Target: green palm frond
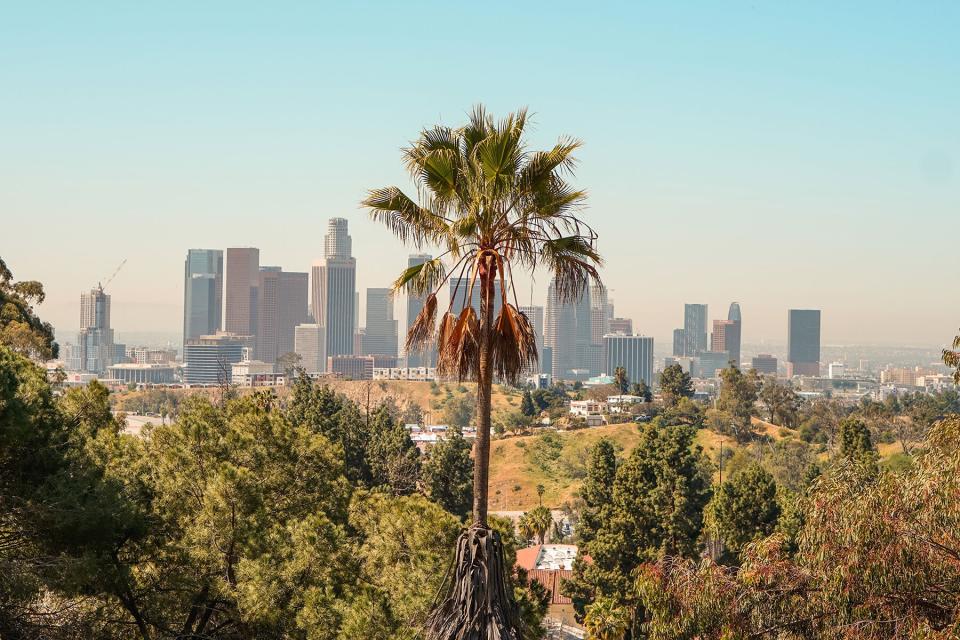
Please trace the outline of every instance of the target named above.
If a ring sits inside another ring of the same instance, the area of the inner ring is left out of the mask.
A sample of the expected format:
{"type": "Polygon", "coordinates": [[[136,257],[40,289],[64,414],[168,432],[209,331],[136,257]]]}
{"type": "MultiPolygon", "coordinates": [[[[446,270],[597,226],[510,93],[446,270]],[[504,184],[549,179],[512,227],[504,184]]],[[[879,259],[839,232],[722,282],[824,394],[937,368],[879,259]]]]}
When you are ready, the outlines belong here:
{"type": "Polygon", "coordinates": [[[404,291],[417,296],[424,296],[433,292],[446,278],[446,268],[441,258],[433,258],[422,263],[405,269],[392,286],[394,293],[404,291]]]}
{"type": "Polygon", "coordinates": [[[443,217],[416,203],[395,186],[368,191],[368,196],[360,203],[371,210],[371,216],[374,220],[384,223],[401,241],[410,243],[418,247],[422,246],[427,242],[434,242],[445,234],[448,225],[443,217]]]}

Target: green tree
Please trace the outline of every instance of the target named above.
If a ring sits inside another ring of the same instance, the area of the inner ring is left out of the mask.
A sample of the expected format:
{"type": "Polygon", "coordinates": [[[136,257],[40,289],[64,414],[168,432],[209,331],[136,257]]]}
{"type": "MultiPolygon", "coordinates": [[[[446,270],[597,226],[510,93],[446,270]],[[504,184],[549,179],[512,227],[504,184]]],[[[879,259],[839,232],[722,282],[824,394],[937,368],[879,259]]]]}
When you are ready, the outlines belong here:
{"type": "Polygon", "coordinates": [[[950,349],[944,349],[942,353],[942,359],[945,365],[955,370],[953,376],[955,383],[960,385],[960,334],[958,334],[953,341],[950,349]]]}
{"type": "Polygon", "coordinates": [[[371,191],[363,202],[374,219],[384,222],[400,239],[413,245],[434,244],[445,249],[440,256],[404,271],[393,287],[426,297],[424,308],[407,335],[407,348],[419,348],[436,338],[439,373],[478,381],[478,420],[475,453],[473,526],[464,535],[487,550],[460,558],[456,572],[466,583],[451,582],[451,590],[431,620],[428,636],[439,638],[465,633],[499,633],[508,637],[519,627],[509,600],[483,609],[489,613],[475,618],[467,612],[476,610],[475,602],[486,601],[488,588],[501,593],[500,587],[474,587],[471,577],[478,570],[495,577],[499,571],[488,572],[489,561],[502,566],[500,547],[487,525],[492,386],[494,374],[514,384],[519,374],[537,360],[536,339],[528,319],[508,299],[515,267],[531,271],[541,266],[554,274],[555,287],[561,301],[576,300],[591,280],[602,287],[597,268],[601,261],[595,247],[595,233],[575,216],[585,193],[568,186],[562,174],[573,166],[577,141],[563,140],[547,152],[530,152],[523,143],[528,114],[523,110],[497,123],[482,107],[476,107],[466,125],[457,129],[441,126],[428,129],[404,152],[404,159],[423,196],[419,204],[394,186],[371,191]],[[451,274],[468,273],[470,285],[451,294],[449,307],[436,331],[437,293],[451,274]],[[471,306],[468,293],[477,281],[480,286],[480,310],[471,306]],[[494,301],[498,294],[502,301],[496,319],[494,301]],[[454,263],[448,271],[442,258],[449,256],[454,263]]]}
{"type": "Polygon", "coordinates": [[[603,597],[587,607],[584,621],[584,625],[587,631],[587,640],[623,640],[630,628],[631,619],[628,611],[613,599],[603,597]]]}
{"type": "Polygon", "coordinates": [[[759,389],[759,380],[755,369],[746,374],[735,366],[731,366],[721,371],[722,386],[717,404],[717,408],[729,417],[732,433],[738,442],[746,442],[755,436],[751,421],[759,389]]]}
{"type": "Polygon", "coordinates": [[[529,390],[525,390],[522,397],[520,409],[523,415],[530,417],[537,415],[538,411],[537,407],[534,404],[532,396],[529,390]]]}
{"type": "Polygon", "coordinates": [[[625,367],[619,366],[614,369],[613,382],[614,386],[617,387],[619,394],[626,394],[630,386],[630,382],[625,367]]]}
{"type": "Polygon", "coordinates": [[[642,379],[638,382],[636,382],[631,385],[631,394],[643,398],[643,401],[648,403],[653,401],[653,393],[648,384],[642,379]]]}
{"type": "Polygon", "coordinates": [[[707,508],[707,520],[710,530],[724,543],[726,550],[732,558],[739,559],[741,552],[747,544],[772,534],[776,528],[781,511],[777,498],[777,487],[772,475],[765,470],[758,464],[754,464],[736,473],[733,477],[718,488],[707,508]]]}
{"type": "Polygon", "coordinates": [[[518,523],[518,527],[522,535],[528,540],[533,539],[538,544],[545,544],[548,532],[552,529],[553,519],[549,509],[541,505],[522,515],[518,523]]]}
{"type": "Polygon", "coordinates": [[[408,495],[416,491],[420,478],[420,453],[405,426],[394,420],[387,406],[380,406],[370,419],[370,439],[367,444],[366,453],[370,468],[373,486],[387,487],[395,495],[408,495]]]}
{"type": "Polygon", "coordinates": [[[422,468],[422,480],[427,496],[446,510],[464,520],[469,514],[472,503],[473,477],[473,463],[471,459],[471,445],[464,439],[461,430],[452,427],[447,437],[434,444],[429,450],[422,468]]]}
{"type": "Polygon", "coordinates": [[[692,397],[694,391],[690,375],[684,371],[678,363],[667,367],[660,373],[659,384],[664,403],[669,407],[675,406],[683,397],[692,397]]]}
{"type": "Polygon", "coordinates": [[[363,487],[372,487],[374,481],[367,454],[370,438],[367,419],[361,414],[357,406],[325,385],[316,384],[308,376],[298,376],[293,383],[293,389],[285,411],[286,418],[293,424],[305,427],[339,445],[338,453],[341,457],[347,477],[353,484],[363,487]]]}
{"type": "Polygon", "coordinates": [[[878,457],[877,451],[873,443],[869,427],[861,418],[852,416],[841,420],[838,433],[839,447],[838,455],[843,459],[853,462],[875,467],[878,457]]]}
{"type": "Polygon", "coordinates": [[[602,438],[590,449],[585,478],[579,492],[584,503],[577,532],[581,544],[588,543],[594,536],[602,521],[602,509],[611,503],[613,487],[617,468],[616,450],[613,442],[607,437],[602,438]]]}
{"type": "Polygon", "coordinates": [[[775,376],[768,376],[762,380],[760,388],[759,399],[766,406],[769,422],[788,427],[794,427],[797,423],[801,401],[799,396],[794,390],[790,383],[778,381],[775,376]]]}
{"type": "Polygon", "coordinates": [[[795,549],[782,535],[774,535],[746,549],[742,567],[735,570],[708,563],[663,561],[638,573],[637,595],[646,615],[645,626],[649,639],[782,637],[786,638],[882,640],[893,638],[953,639],[960,628],[960,571],[956,559],[960,551],[960,503],[955,499],[960,489],[960,419],[952,415],[934,425],[923,443],[924,454],[916,456],[915,465],[901,472],[875,476],[861,465],[843,465],[827,471],[813,488],[809,499],[800,500],[795,549]]]}
{"type": "MultiPolygon", "coordinates": [[[[613,598],[618,606],[630,606],[633,601],[632,574],[640,566],[666,556],[696,557],[699,551],[698,542],[703,524],[703,510],[711,496],[709,463],[700,447],[694,444],[697,430],[687,425],[665,426],[659,418],[641,427],[641,439],[628,458],[617,468],[609,505],[603,509],[600,521],[590,540],[581,545],[583,553],[592,557],[593,563],[576,562],[572,579],[564,587],[573,600],[579,616],[584,616],[584,604],[604,597],[613,598]]],[[[634,612],[630,631],[635,638],[640,620],[634,612]]]]}
{"type": "Polygon", "coordinates": [[[415,631],[423,627],[435,595],[440,588],[449,560],[449,550],[459,534],[460,526],[458,520],[437,505],[420,496],[390,497],[379,493],[358,495],[351,504],[349,523],[358,535],[358,559],[360,563],[361,579],[370,588],[351,601],[339,638],[396,638],[398,633],[415,631]]]}
{"type": "Polygon", "coordinates": [[[55,340],[53,326],[43,321],[34,313],[33,306],[44,302],[45,296],[42,284],[36,281],[28,281],[14,282],[12,272],[0,257],[0,346],[6,346],[15,352],[32,359],[43,360],[58,357],[58,346],[55,340]]]}
{"type": "Polygon", "coordinates": [[[475,415],[476,411],[476,404],[475,399],[472,395],[464,394],[465,395],[456,396],[449,398],[444,402],[442,416],[447,425],[459,428],[465,428],[469,426],[475,415]]]}

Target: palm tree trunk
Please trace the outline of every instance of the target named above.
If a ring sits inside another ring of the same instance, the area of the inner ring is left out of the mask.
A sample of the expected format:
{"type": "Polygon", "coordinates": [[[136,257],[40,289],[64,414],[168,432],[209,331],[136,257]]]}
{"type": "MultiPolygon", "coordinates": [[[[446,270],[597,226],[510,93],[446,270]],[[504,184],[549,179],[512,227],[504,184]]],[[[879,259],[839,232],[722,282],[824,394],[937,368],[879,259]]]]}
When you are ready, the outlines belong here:
{"type": "Polygon", "coordinates": [[[481,265],[481,320],[477,410],[478,414],[477,434],[474,452],[474,487],[473,524],[486,527],[488,508],[488,488],[492,395],[492,373],[491,362],[494,288],[495,279],[492,269],[485,269],[481,265]]]}

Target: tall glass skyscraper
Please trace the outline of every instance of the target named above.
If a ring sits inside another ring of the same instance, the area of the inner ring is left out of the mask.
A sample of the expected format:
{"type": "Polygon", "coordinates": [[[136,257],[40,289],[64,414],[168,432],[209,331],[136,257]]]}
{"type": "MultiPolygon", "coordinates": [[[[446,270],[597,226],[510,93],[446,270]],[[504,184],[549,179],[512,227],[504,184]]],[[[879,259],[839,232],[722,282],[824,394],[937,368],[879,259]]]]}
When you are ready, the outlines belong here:
{"type": "Polygon", "coordinates": [[[708,349],[707,333],[708,304],[685,304],[684,315],[684,334],[686,342],[686,356],[695,356],[702,352],[708,349]]]}
{"type": "Polygon", "coordinates": [[[391,288],[368,288],[366,298],[366,313],[365,332],[363,336],[363,355],[383,355],[398,356],[398,336],[397,321],[394,317],[394,308],[391,288]]]}
{"type": "Polygon", "coordinates": [[[354,350],[354,331],[356,320],[356,261],[350,254],[352,245],[345,218],[331,218],[328,223],[328,232],[324,239],[325,257],[313,264],[312,273],[311,307],[316,323],[324,327],[326,351],[327,356],[352,355],[354,350]]]}
{"type": "Polygon", "coordinates": [[[581,298],[574,302],[561,302],[557,294],[555,281],[552,280],[548,288],[547,307],[545,323],[545,339],[546,347],[552,350],[552,374],[555,379],[564,379],[569,380],[584,379],[599,372],[590,370],[590,365],[594,358],[595,350],[592,343],[592,320],[590,290],[586,287],[581,298]]]}
{"type": "Polygon", "coordinates": [[[787,374],[789,378],[796,375],[819,376],[820,368],[821,310],[790,309],[788,313],[788,351],[787,374]]]}
{"type": "Polygon", "coordinates": [[[190,249],[186,255],[184,274],[184,310],[183,341],[206,335],[213,335],[221,326],[223,286],[223,254],[222,250],[202,249],[190,249]]]}

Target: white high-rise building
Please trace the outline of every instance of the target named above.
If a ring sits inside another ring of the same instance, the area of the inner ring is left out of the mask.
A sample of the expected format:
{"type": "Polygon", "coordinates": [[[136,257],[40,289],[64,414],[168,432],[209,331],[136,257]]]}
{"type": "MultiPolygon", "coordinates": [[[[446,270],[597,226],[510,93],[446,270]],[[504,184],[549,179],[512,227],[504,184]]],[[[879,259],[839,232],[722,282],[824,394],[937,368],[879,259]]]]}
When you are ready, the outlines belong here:
{"type": "Polygon", "coordinates": [[[311,272],[311,306],[315,322],[324,327],[327,356],[352,355],[354,351],[354,337],[356,322],[356,260],[350,255],[351,239],[347,232],[347,220],[340,218],[334,218],[329,221],[328,232],[324,242],[325,258],[314,263],[311,272]]]}
{"type": "Polygon", "coordinates": [[[294,351],[301,357],[300,366],[308,373],[321,373],[326,371],[327,361],[325,346],[325,330],[320,324],[301,324],[295,327],[295,346],[294,351]]]}
{"type": "Polygon", "coordinates": [[[392,289],[386,288],[368,288],[366,300],[366,318],[365,331],[362,339],[363,349],[363,355],[398,355],[398,324],[394,316],[392,289]]]}
{"type": "Polygon", "coordinates": [[[554,378],[568,380],[585,379],[598,372],[590,369],[595,351],[592,347],[592,331],[590,293],[589,289],[585,289],[580,299],[574,302],[561,302],[557,294],[555,281],[552,280],[548,288],[548,295],[545,319],[545,346],[552,350],[552,374],[554,378]]]}
{"type": "Polygon", "coordinates": [[[114,336],[110,324],[110,297],[99,286],[81,295],[81,308],[80,329],[77,348],[78,356],[73,359],[81,371],[104,375],[115,360],[114,336]]]}

